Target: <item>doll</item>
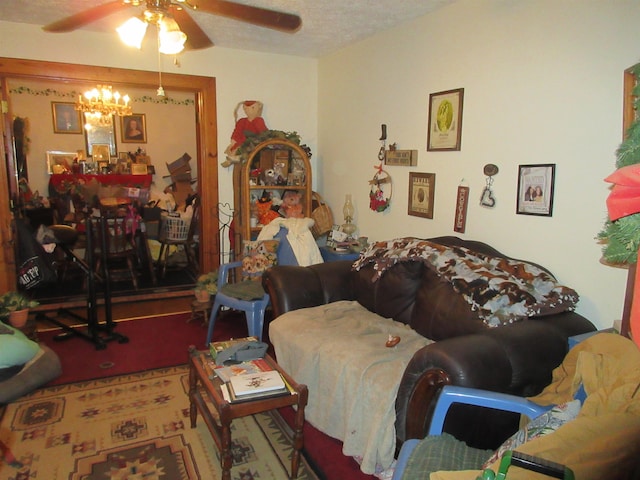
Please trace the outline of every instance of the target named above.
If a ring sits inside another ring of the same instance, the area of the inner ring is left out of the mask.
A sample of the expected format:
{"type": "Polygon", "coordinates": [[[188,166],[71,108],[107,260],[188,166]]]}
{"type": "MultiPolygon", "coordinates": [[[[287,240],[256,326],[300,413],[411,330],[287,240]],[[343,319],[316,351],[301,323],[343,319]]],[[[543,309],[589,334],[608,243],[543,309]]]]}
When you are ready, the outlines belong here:
{"type": "Polygon", "coordinates": [[[240,163],[240,159],[237,154],[237,150],[245,141],[248,136],[258,134],[267,130],[267,127],[262,117],[261,118],[263,105],[260,101],[249,100],[239,103],[234,111],[234,116],[236,123],[234,130],[231,136],[231,142],[225,150],[226,160],[220,165],[227,167],[234,163],[240,163]],[[246,116],[238,119],[238,109],[241,105],[246,116]]]}

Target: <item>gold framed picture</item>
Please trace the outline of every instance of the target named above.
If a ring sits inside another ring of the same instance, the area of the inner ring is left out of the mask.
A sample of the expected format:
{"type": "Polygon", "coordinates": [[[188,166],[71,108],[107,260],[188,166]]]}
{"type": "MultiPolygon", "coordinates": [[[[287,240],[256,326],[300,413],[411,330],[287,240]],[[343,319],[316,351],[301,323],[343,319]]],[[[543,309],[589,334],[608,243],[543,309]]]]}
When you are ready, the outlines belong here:
{"type": "Polygon", "coordinates": [[[434,211],[435,174],[434,173],[409,172],[409,179],[408,215],[433,219],[434,211]]]}
{"type": "Polygon", "coordinates": [[[53,127],[54,133],[71,134],[82,134],[82,123],[80,111],[75,110],[75,104],[68,102],[51,102],[52,110],[53,127]]]}
{"type": "Polygon", "coordinates": [[[99,162],[103,161],[110,162],[110,148],[108,144],[92,144],[92,154],[91,154],[93,162],[99,162]]]}
{"type": "Polygon", "coordinates": [[[130,166],[131,174],[134,175],[145,175],[148,173],[147,170],[147,165],[142,163],[132,163],[130,166]]]}
{"type": "Polygon", "coordinates": [[[123,143],[147,143],[146,124],[145,114],[133,113],[135,114],[121,116],[121,134],[123,143]]]}
{"type": "Polygon", "coordinates": [[[72,170],[72,166],[76,157],[77,159],[77,153],[57,151],[46,151],[47,170],[49,174],[55,174],[70,173],[72,170]]]}

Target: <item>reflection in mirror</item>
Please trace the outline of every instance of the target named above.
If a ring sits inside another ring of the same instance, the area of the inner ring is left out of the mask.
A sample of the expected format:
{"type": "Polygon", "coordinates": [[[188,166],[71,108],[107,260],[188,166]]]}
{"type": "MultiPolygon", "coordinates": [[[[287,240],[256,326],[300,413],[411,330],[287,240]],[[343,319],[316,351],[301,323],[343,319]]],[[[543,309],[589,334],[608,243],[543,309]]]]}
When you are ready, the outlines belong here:
{"type": "Polygon", "coordinates": [[[92,157],[94,145],[109,145],[109,153],[112,158],[117,156],[115,128],[115,119],[113,115],[109,115],[110,121],[105,121],[104,117],[99,117],[85,112],[85,123],[84,127],[85,135],[85,144],[87,155],[92,157]]]}
{"type": "MultiPolygon", "coordinates": [[[[165,291],[182,290],[193,286],[195,277],[193,270],[199,268],[189,259],[200,258],[198,252],[187,259],[183,246],[172,246],[162,265],[167,274],[155,279],[160,247],[160,221],[162,210],[174,210],[186,213],[187,201],[197,190],[198,166],[194,160],[189,167],[190,175],[183,188],[170,191],[175,181],[167,167],[187,153],[189,158],[198,156],[194,93],[171,91],[171,96],[161,102],[150,96],[148,90],[141,88],[128,88],[138,112],[147,119],[145,143],[116,141],[116,136],[122,137],[120,120],[110,116],[107,125],[90,117],[84,120],[91,128],[71,132],[58,128],[55,120],[58,112],[52,105],[72,105],[79,92],[87,89],[85,85],[19,78],[8,78],[12,112],[17,116],[14,128],[18,133],[31,123],[31,131],[38,133],[30,141],[28,154],[17,157],[20,175],[25,176],[29,172],[28,185],[33,192],[38,191],[50,205],[45,208],[30,208],[26,215],[33,219],[35,229],[41,224],[62,223],[82,230],[84,214],[94,208],[99,211],[100,204],[106,197],[119,201],[130,200],[130,205],[135,206],[146,230],[135,237],[139,247],[137,268],[139,291],[161,289],[165,291]],[[100,144],[105,147],[101,159],[105,168],[93,169],[100,144]],[[156,173],[152,175],[128,175],[134,165],[141,171],[156,173]],[[120,170],[116,168],[118,158],[123,159],[128,168],[120,170]]],[[[39,300],[76,298],[85,295],[83,273],[72,264],[60,262],[59,282],[33,293],[39,300]]],[[[124,281],[114,283],[114,292],[119,295],[134,294],[133,283],[124,281]]],[[[79,234],[77,249],[82,259],[84,236],[79,234]]],[[[25,152],[24,148],[16,145],[16,152],[25,152]]],[[[194,242],[189,248],[198,249],[200,245],[194,242]]]]}

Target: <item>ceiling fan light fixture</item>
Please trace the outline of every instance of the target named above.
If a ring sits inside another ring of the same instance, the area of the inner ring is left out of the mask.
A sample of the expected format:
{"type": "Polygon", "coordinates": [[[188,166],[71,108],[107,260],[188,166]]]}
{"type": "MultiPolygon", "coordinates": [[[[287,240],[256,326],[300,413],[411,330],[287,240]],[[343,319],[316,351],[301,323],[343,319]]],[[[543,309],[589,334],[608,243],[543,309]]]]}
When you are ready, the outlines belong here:
{"type": "Polygon", "coordinates": [[[129,46],[141,49],[142,42],[145,35],[148,24],[144,21],[137,17],[132,17],[115,30],[119,35],[122,42],[129,46]]]}
{"type": "Polygon", "coordinates": [[[181,31],[176,21],[171,16],[164,16],[158,23],[159,51],[164,54],[176,54],[181,52],[184,48],[187,37],[185,33],[181,31]]]}

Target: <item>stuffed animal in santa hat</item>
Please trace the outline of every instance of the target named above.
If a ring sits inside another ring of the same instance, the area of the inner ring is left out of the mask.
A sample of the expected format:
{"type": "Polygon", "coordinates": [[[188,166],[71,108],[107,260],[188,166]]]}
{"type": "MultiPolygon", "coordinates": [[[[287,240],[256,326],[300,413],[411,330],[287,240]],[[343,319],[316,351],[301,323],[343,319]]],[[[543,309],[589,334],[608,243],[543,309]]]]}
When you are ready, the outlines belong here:
{"type": "Polygon", "coordinates": [[[245,141],[248,136],[255,135],[267,130],[267,127],[262,117],[263,103],[253,100],[247,100],[239,103],[234,110],[234,117],[236,124],[231,137],[231,142],[225,150],[226,160],[220,165],[227,167],[234,163],[240,163],[240,159],[237,154],[237,150],[245,141]],[[238,111],[241,105],[246,116],[238,119],[238,111]]]}

